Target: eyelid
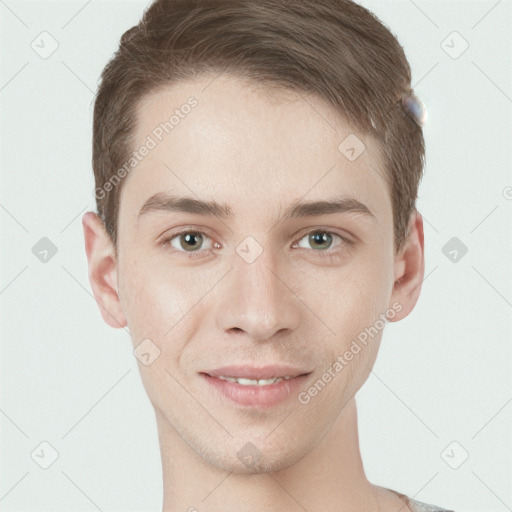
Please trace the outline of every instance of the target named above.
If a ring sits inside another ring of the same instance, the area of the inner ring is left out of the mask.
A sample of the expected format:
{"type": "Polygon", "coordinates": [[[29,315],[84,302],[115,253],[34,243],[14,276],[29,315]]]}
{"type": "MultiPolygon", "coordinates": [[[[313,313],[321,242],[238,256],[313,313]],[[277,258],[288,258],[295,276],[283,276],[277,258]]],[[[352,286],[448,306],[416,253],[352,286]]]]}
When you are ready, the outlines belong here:
{"type": "Polygon", "coordinates": [[[305,250],[321,257],[332,258],[340,258],[342,253],[355,244],[348,236],[342,235],[330,229],[317,227],[309,230],[300,236],[292,246],[294,248],[305,250]],[[326,233],[332,236],[340,238],[340,243],[333,248],[329,248],[325,250],[306,249],[302,247],[298,247],[298,245],[303,238],[314,233],[326,233]]]}
{"type": "MultiPolygon", "coordinates": [[[[347,245],[351,246],[356,242],[352,240],[347,236],[340,234],[330,228],[323,227],[311,227],[298,236],[292,244],[293,248],[306,236],[318,232],[336,236],[341,240],[341,243],[334,249],[319,250],[309,249],[317,254],[330,256],[343,250],[347,245]]],[[[199,234],[211,240],[213,244],[217,243],[205,228],[197,228],[193,226],[186,226],[176,231],[172,231],[167,235],[162,235],[163,240],[159,241],[159,245],[164,246],[170,246],[172,240],[184,233],[190,233],[199,234]]],[[[192,257],[199,255],[212,250],[214,248],[206,249],[202,249],[194,251],[188,251],[176,249],[173,246],[172,251],[188,255],[192,257]]],[[[299,247],[300,250],[305,248],[299,247]]]]}
{"type": "Polygon", "coordinates": [[[297,242],[301,240],[304,236],[318,232],[325,233],[336,236],[343,240],[343,242],[350,244],[354,244],[355,242],[354,237],[344,233],[343,234],[338,232],[333,228],[319,226],[319,227],[308,228],[302,233],[301,233],[297,239],[297,242]]]}
{"type": "Polygon", "coordinates": [[[217,243],[205,228],[197,228],[193,226],[186,226],[176,231],[171,230],[171,232],[167,234],[163,234],[160,238],[159,245],[165,248],[171,247],[171,251],[189,255],[192,257],[212,250],[212,248],[208,249],[202,249],[194,251],[188,251],[177,249],[171,246],[171,242],[176,238],[183,234],[188,233],[200,234],[205,238],[211,239],[213,245],[217,243]]]}

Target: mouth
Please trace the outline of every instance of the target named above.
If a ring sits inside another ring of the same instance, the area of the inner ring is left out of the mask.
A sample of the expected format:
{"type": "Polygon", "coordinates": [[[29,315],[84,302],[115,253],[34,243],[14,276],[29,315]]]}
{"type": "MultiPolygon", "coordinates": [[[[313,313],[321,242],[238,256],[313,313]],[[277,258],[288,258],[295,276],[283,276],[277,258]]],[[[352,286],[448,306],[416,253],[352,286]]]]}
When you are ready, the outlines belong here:
{"type": "Polygon", "coordinates": [[[239,377],[217,376],[217,378],[231,382],[237,383],[241,385],[248,386],[267,386],[283,380],[289,380],[295,377],[289,376],[277,377],[266,379],[251,379],[239,377]]]}
{"type": "Polygon", "coordinates": [[[306,379],[313,372],[288,366],[277,365],[262,367],[236,366],[225,367],[206,372],[199,372],[208,385],[209,391],[225,402],[226,397],[230,402],[244,407],[257,408],[266,408],[277,405],[289,399],[304,384],[306,379]]]}

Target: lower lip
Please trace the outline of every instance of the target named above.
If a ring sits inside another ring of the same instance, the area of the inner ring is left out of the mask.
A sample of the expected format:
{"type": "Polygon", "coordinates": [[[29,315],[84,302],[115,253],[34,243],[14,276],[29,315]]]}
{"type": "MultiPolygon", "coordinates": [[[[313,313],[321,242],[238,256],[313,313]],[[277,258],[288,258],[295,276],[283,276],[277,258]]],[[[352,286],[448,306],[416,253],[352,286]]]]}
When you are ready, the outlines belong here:
{"type": "Polygon", "coordinates": [[[274,406],[284,401],[292,395],[296,394],[304,383],[309,374],[303,375],[286,380],[282,380],[276,383],[264,386],[252,385],[244,385],[214,377],[204,373],[200,373],[206,382],[225,397],[243,406],[264,408],[274,406]]]}

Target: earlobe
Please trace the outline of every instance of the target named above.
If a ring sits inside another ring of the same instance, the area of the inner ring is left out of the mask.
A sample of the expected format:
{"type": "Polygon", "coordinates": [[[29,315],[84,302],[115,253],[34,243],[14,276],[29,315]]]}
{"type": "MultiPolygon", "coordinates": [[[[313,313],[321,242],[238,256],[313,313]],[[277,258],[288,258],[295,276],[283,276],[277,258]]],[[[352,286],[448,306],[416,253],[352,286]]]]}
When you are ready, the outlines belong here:
{"type": "Polygon", "coordinates": [[[424,254],[424,244],[423,221],[421,215],[415,211],[411,217],[409,228],[409,234],[405,242],[403,247],[395,257],[394,276],[394,283],[391,301],[391,304],[398,303],[401,305],[401,310],[389,321],[398,321],[408,316],[413,309],[419,297],[424,276],[425,267],[424,254]]]}
{"type": "Polygon", "coordinates": [[[85,247],[88,263],[88,274],[93,294],[97,302],[104,321],[113,328],[122,328],[126,326],[127,322],[122,309],[118,294],[116,267],[116,259],[113,245],[109,236],[105,229],[102,220],[93,212],[88,212],[83,215],[82,222],[84,233],[85,247]]]}

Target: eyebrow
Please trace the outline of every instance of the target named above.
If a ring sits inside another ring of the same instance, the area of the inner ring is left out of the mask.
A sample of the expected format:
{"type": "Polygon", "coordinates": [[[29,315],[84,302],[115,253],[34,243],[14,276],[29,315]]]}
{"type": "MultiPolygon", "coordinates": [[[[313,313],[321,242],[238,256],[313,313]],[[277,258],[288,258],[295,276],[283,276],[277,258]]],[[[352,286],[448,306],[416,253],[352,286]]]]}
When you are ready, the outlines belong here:
{"type": "MultiPolygon", "coordinates": [[[[209,216],[214,216],[224,219],[232,219],[234,215],[230,205],[213,201],[201,200],[185,196],[172,195],[160,192],[150,197],[141,208],[138,215],[139,218],[147,213],[160,211],[179,212],[209,216]]],[[[376,218],[369,208],[364,204],[352,197],[337,196],[330,199],[305,202],[294,202],[285,211],[282,220],[313,216],[317,216],[329,214],[351,212],[360,213],[370,217],[376,218]]]]}

